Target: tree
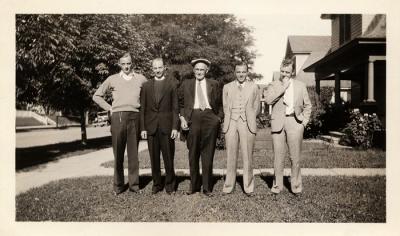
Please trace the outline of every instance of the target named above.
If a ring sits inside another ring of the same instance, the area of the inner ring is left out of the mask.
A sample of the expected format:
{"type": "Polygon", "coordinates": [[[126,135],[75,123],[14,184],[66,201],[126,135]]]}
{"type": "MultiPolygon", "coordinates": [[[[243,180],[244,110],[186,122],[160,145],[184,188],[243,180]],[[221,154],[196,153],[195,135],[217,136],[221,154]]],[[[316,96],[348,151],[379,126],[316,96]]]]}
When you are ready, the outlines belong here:
{"type": "Polygon", "coordinates": [[[17,89],[16,93],[17,101],[17,106],[29,103],[34,103],[62,111],[67,114],[76,114],[81,116],[82,143],[86,143],[85,112],[94,108],[91,97],[98,84],[110,74],[117,71],[117,59],[125,51],[131,52],[134,61],[139,69],[146,70],[150,55],[144,45],[144,40],[132,25],[132,17],[125,15],[17,15],[16,21],[17,29],[16,35],[17,49],[17,56],[16,60],[17,66],[17,89]]]}
{"type": "MultiPolygon", "coordinates": [[[[77,115],[81,116],[82,142],[86,143],[85,113],[99,109],[93,103],[91,98],[97,87],[109,75],[118,71],[117,61],[120,55],[126,51],[131,53],[135,68],[147,76],[151,76],[150,65],[150,60],[155,57],[162,57],[166,59],[176,77],[183,78],[191,76],[192,69],[189,63],[194,57],[206,57],[212,61],[210,76],[224,83],[232,80],[233,64],[238,61],[242,61],[252,65],[255,53],[248,50],[252,43],[251,30],[240,22],[232,15],[167,14],[161,15],[61,15],[49,14],[33,15],[16,15],[16,93],[17,107],[21,107],[27,104],[38,104],[50,109],[62,111],[66,114],[77,115]]],[[[252,73],[251,78],[257,78],[261,75],[252,73]]]]}
{"type": "MultiPolygon", "coordinates": [[[[183,65],[187,65],[193,58],[200,57],[205,57],[212,61],[212,67],[208,75],[225,83],[233,79],[232,73],[234,64],[239,61],[252,65],[256,54],[248,49],[253,43],[253,39],[251,36],[251,30],[236,19],[233,15],[225,14],[214,14],[210,15],[192,14],[188,15],[184,14],[175,15],[171,14],[158,14],[156,15],[142,15],[136,18],[134,22],[136,28],[151,35],[148,45],[152,54],[165,58],[171,64],[173,69],[180,69],[180,77],[183,78],[191,76],[191,68],[183,65]]],[[[261,75],[252,73],[252,78],[260,78],[261,75]]]]}

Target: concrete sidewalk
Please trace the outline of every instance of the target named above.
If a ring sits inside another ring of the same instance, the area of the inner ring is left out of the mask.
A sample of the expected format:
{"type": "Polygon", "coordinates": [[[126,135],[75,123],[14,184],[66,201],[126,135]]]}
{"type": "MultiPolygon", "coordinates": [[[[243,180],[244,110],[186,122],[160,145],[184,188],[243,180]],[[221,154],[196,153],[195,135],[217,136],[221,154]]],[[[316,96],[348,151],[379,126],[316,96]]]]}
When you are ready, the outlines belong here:
{"type": "MultiPolygon", "coordinates": [[[[113,175],[113,168],[106,168],[101,166],[102,163],[113,160],[112,147],[98,151],[89,153],[83,155],[66,158],[56,161],[44,164],[31,171],[21,171],[16,173],[16,195],[25,192],[34,187],[39,187],[52,181],[70,178],[96,176],[113,175]]],[[[305,176],[386,176],[386,168],[328,168],[302,168],[302,175],[305,176]]],[[[264,176],[273,176],[273,168],[268,168],[266,169],[255,169],[253,174],[264,176]]],[[[176,169],[176,176],[189,176],[189,169],[176,169]]],[[[213,172],[215,176],[222,176],[226,173],[225,169],[214,169],[213,172]]],[[[151,169],[140,169],[140,176],[151,176],[151,169]]],[[[140,142],[139,147],[139,151],[147,150],[147,142],[140,142]]],[[[284,174],[289,177],[290,174],[290,169],[285,169],[284,174]]],[[[242,170],[238,170],[238,174],[242,176],[242,170]]]]}

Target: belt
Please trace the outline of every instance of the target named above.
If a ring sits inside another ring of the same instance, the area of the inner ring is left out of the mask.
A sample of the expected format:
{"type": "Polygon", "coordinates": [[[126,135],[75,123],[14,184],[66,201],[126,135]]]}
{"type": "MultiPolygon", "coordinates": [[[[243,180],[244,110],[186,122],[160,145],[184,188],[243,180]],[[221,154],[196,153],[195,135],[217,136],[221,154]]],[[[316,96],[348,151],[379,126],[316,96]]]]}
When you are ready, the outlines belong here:
{"type": "Polygon", "coordinates": [[[197,109],[192,109],[195,111],[208,111],[213,109],[207,108],[203,109],[205,110],[197,109]]]}
{"type": "Polygon", "coordinates": [[[294,117],[295,115],[295,113],[290,113],[292,114],[287,114],[284,116],[289,117],[294,117]]]}

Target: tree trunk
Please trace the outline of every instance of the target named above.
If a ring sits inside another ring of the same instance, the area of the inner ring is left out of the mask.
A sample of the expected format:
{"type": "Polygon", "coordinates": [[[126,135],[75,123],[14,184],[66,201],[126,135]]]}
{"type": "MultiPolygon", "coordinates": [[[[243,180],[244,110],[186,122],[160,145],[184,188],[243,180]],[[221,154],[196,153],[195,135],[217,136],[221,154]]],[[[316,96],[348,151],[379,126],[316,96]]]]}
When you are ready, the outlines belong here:
{"type": "Polygon", "coordinates": [[[81,142],[84,146],[85,145],[87,144],[87,140],[86,125],[86,113],[83,109],[80,114],[81,118],[80,117],[81,133],[81,142]]]}

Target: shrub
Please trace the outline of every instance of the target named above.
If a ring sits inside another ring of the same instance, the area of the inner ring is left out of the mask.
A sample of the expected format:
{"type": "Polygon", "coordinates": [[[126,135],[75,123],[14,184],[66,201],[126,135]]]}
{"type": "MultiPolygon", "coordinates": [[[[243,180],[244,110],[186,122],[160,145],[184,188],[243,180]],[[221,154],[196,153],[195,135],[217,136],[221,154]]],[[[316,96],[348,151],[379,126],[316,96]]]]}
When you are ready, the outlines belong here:
{"type": "Polygon", "coordinates": [[[324,108],[325,113],[320,116],[319,118],[323,124],[321,130],[322,133],[326,134],[330,131],[339,131],[343,129],[351,120],[351,115],[350,110],[351,112],[350,104],[348,103],[338,105],[336,104],[325,104],[323,110],[324,108]]]}
{"type": "Polygon", "coordinates": [[[366,114],[368,113],[363,114],[357,109],[351,112],[351,120],[342,131],[346,134],[345,135],[340,142],[346,144],[366,149],[367,148],[371,148],[374,144],[374,134],[383,131],[383,127],[381,122],[375,113],[373,114],[366,114]]]}
{"type": "Polygon", "coordinates": [[[218,150],[222,150],[226,149],[225,138],[225,134],[221,131],[223,130],[222,127],[222,122],[219,129],[219,132],[216,143],[216,149],[218,150]]]}
{"type": "Polygon", "coordinates": [[[312,111],[309,122],[305,129],[304,136],[306,138],[314,138],[321,134],[322,122],[320,118],[324,113],[325,113],[317,93],[316,92],[315,87],[307,87],[308,92],[309,96],[312,106],[312,111]]]}
{"type": "Polygon", "coordinates": [[[307,87],[310,99],[312,106],[312,111],[309,123],[305,129],[304,138],[314,138],[322,134],[326,134],[330,131],[337,131],[343,129],[350,120],[350,107],[349,103],[345,103],[341,105],[331,104],[330,102],[332,95],[333,87],[322,87],[320,90],[320,95],[317,94],[315,87],[307,87]]]}

